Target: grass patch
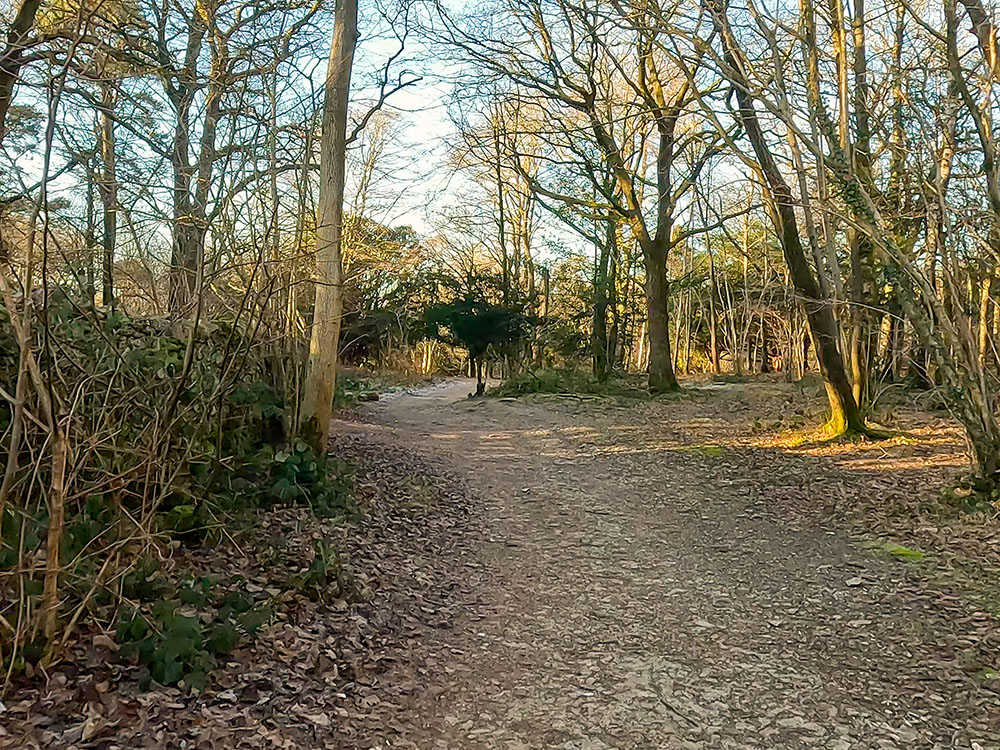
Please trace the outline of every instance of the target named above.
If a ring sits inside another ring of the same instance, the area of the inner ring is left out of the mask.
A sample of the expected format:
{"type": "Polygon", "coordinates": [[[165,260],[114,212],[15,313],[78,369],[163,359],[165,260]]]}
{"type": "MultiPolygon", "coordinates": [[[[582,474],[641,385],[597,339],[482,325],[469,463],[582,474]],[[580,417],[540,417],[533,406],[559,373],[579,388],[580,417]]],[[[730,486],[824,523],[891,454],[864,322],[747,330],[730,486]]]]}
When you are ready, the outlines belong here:
{"type": "Polygon", "coordinates": [[[598,381],[591,373],[580,370],[568,369],[543,369],[534,371],[529,370],[509,376],[498,386],[490,389],[489,395],[502,398],[513,398],[535,394],[562,395],[580,395],[611,398],[650,399],[656,397],[644,387],[640,381],[627,378],[611,378],[606,381],[598,381]]]}
{"type": "Polygon", "coordinates": [[[727,448],[717,444],[699,444],[701,445],[685,446],[683,450],[690,453],[694,453],[706,456],[712,458],[719,458],[726,454],[727,448]]]}

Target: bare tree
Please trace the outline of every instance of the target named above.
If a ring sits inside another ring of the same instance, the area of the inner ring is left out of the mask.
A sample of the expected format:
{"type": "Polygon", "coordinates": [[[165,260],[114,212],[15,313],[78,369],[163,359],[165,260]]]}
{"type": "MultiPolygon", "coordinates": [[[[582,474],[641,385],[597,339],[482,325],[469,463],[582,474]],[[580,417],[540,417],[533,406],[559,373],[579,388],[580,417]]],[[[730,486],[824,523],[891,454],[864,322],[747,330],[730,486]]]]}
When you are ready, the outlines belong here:
{"type": "Polygon", "coordinates": [[[342,241],[349,98],[352,66],[358,37],[358,6],[356,0],[338,0],[326,78],[326,90],[323,109],[321,148],[321,171],[319,191],[319,214],[317,230],[317,283],[310,344],[310,353],[299,418],[301,434],[309,441],[317,455],[324,452],[327,440],[335,386],[342,303],[342,241]]]}

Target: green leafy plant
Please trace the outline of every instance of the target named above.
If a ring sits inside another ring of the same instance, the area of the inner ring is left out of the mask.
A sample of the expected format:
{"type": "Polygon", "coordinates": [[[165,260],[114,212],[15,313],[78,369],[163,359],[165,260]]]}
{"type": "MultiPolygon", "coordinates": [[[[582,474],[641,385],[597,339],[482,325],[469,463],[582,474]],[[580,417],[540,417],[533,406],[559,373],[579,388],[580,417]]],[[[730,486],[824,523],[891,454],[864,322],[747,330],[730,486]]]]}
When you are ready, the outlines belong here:
{"type": "Polygon", "coordinates": [[[122,583],[122,594],[126,599],[137,600],[143,602],[159,600],[166,593],[168,586],[162,574],[160,562],[154,558],[147,558],[142,560],[128,573],[124,577],[122,583]]]}
{"type": "Polygon", "coordinates": [[[126,658],[136,658],[145,670],[139,682],[147,687],[151,681],[166,685],[174,685],[183,680],[188,687],[194,690],[202,690],[207,682],[208,673],[215,666],[214,655],[207,650],[202,624],[197,617],[180,613],[176,601],[161,601],[154,606],[151,619],[147,619],[142,613],[135,611],[125,613],[119,626],[117,637],[120,644],[120,655],[126,658]]]}
{"type": "Polygon", "coordinates": [[[153,682],[166,685],[184,684],[189,690],[200,691],[206,686],[211,670],[215,668],[218,657],[231,653],[245,637],[253,638],[273,617],[274,611],[266,602],[258,602],[242,587],[231,589],[219,597],[215,580],[209,577],[189,578],[182,582],[173,597],[162,599],[149,608],[132,607],[122,613],[116,635],[120,656],[141,665],[140,686],[147,687],[153,682]]]}
{"type": "Polygon", "coordinates": [[[325,456],[317,457],[305,441],[296,441],[292,446],[275,454],[267,494],[272,502],[299,502],[309,505],[319,517],[348,516],[354,509],[352,504],[353,484],[353,472],[347,463],[325,456]]]}
{"type": "Polygon", "coordinates": [[[345,575],[338,551],[325,541],[319,540],[314,543],[314,557],[308,568],[293,577],[289,583],[290,587],[301,592],[313,600],[323,600],[331,595],[336,596],[348,588],[345,575]]]}
{"type": "Polygon", "coordinates": [[[178,595],[179,601],[183,604],[199,607],[205,606],[210,599],[216,580],[212,577],[203,576],[199,578],[187,577],[183,580],[178,590],[178,595]]]}

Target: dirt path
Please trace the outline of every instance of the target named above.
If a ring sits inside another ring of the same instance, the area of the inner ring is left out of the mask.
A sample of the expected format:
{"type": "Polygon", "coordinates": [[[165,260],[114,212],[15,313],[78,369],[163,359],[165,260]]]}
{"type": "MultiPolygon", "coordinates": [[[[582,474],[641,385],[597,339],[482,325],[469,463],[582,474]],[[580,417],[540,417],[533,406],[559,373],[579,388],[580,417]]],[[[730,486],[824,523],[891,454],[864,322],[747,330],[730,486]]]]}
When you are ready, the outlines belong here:
{"type": "MultiPolygon", "coordinates": [[[[407,699],[385,700],[366,717],[370,729],[355,747],[474,748],[834,748],[1000,748],[1000,714],[996,684],[979,676],[997,652],[982,617],[959,617],[914,583],[904,564],[875,556],[840,532],[803,519],[793,509],[817,464],[782,454],[706,444],[706,436],[722,442],[727,423],[698,417],[698,408],[596,406],[569,399],[550,402],[467,400],[468,382],[452,382],[366,407],[369,424],[343,424],[340,429],[402,444],[437,461],[467,481],[478,499],[478,533],[449,552],[460,580],[458,616],[446,627],[415,632],[408,656],[380,679],[388,694],[407,694],[407,699]]],[[[832,477],[839,492],[852,492],[850,482],[832,477]]]]}

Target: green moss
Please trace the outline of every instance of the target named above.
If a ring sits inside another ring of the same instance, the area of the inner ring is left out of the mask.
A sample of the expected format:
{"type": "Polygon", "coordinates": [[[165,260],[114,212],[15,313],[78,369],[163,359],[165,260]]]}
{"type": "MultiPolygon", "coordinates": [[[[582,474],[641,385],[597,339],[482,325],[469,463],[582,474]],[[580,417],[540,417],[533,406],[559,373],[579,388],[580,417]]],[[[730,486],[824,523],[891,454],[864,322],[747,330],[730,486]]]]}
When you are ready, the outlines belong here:
{"type": "Polygon", "coordinates": [[[892,542],[886,542],[880,548],[883,552],[903,561],[918,563],[923,561],[926,554],[919,550],[911,548],[892,542]]]}
{"type": "Polygon", "coordinates": [[[725,447],[715,444],[702,444],[700,445],[691,446],[686,449],[690,452],[699,453],[708,457],[715,458],[723,456],[727,451],[725,447]]]}

